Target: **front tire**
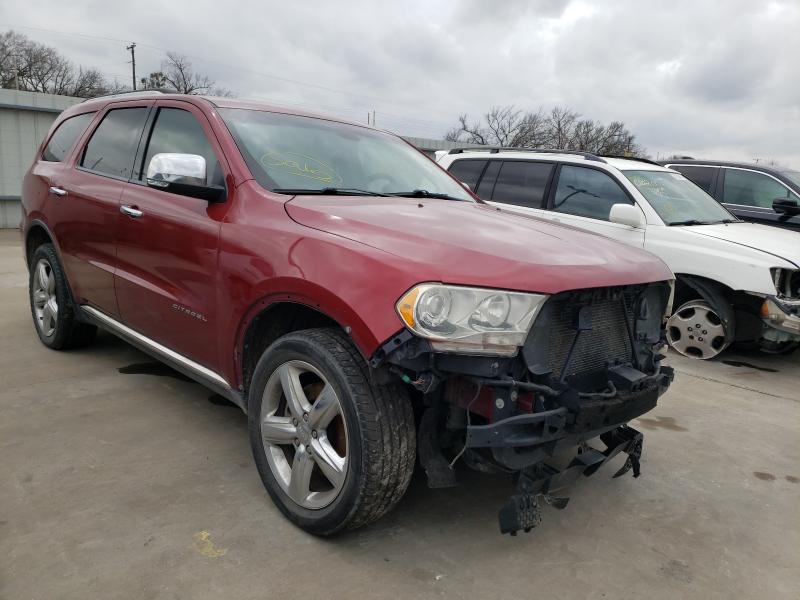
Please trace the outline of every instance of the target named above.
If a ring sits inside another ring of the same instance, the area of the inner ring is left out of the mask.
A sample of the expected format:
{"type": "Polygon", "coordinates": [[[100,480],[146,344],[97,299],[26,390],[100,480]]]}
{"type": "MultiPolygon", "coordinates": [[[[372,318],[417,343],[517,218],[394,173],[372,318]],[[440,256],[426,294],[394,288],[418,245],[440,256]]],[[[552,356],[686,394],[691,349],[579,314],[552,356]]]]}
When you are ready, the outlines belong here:
{"type": "Polygon", "coordinates": [[[413,471],[416,445],[413,413],[410,401],[402,388],[375,384],[370,379],[366,363],[348,338],[336,329],[312,329],[289,334],[277,340],[264,352],[255,369],[248,396],[248,417],[251,446],[261,479],[274,502],[287,518],[300,527],[316,535],[332,535],[344,529],[354,529],[378,519],[398,502],[407,488],[413,471]]]}
{"type": "Polygon", "coordinates": [[[32,317],[39,337],[43,344],[51,349],[60,350],[82,346],[91,342],[94,338],[97,330],[95,326],[79,322],[77,314],[77,309],[72,301],[71,295],[63,269],[52,244],[43,244],[35,250],[30,261],[29,284],[29,297],[32,317]]]}
{"type": "Polygon", "coordinates": [[[727,340],[728,334],[725,324],[712,306],[704,300],[697,299],[688,301],[679,307],[667,321],[667,341],[672,348],[684,356],[695,359],[708,360],[717,356],[729,346],[727,340]]]}

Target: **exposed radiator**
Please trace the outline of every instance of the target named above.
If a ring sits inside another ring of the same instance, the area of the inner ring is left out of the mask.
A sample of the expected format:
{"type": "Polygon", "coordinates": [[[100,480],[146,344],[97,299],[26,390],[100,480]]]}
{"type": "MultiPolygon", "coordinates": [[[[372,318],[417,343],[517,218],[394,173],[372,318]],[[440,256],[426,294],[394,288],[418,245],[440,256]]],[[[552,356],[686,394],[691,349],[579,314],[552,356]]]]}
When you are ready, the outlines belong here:
{"type": "Polygon", "coordinates": [[[627,316],[623,307],[622,294],[617,290],[598,290],[579,299],[573,293],[554,296],[547,302],[553,304],[549,312],[551,316],[548,333],[550,349],[549,365],[555,378],[560,376],[576,334],[575,328],[577,313],[581,306],[587,304],[591,306],[591,329],[582,331],[573,352],[567,372],[567,376],[583,373],[603,368],[607,363],[618,360],[626,362],[631,360],[632,349],[625,321],[632,318],[631,306],[633,299],[633,293],[626,291],[625,296],[628,308],[627,316]]]}

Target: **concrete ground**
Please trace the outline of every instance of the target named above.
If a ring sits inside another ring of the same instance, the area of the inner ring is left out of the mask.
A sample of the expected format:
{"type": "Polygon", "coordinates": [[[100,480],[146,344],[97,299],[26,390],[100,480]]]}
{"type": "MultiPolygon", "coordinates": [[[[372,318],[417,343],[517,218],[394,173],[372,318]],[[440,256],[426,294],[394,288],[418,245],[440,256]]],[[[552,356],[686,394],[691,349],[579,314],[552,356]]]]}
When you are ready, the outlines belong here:
{"type": "Polygon", "coordinates": [[[176,375],[108,334],[89,349],[65,353],[48,351],[37,340],[30,317],[17,232],[0,232],[0,491],[0,599],[110,598],[424,598],[428,597],[517,598],[800,598],[800,354],[790,358],[728,353],[720,360],[703,364],[671,356],[678,373],[674,385],[652,413],[632,424],[646,433],[642,477],[611,479],[618,462],[575,486],[564,511],[546,508],[542,526],[516,538],[499,535],[495,514],[511,489],[506,479],[464,472],[460,488],[432,491],[419,476],[398,507],[375,525],[333,540],[314,539],[287,522],[269,500],[254,468],[246,433],[246,419],[238,409],[217,402],[209,391],[176,375]]]}

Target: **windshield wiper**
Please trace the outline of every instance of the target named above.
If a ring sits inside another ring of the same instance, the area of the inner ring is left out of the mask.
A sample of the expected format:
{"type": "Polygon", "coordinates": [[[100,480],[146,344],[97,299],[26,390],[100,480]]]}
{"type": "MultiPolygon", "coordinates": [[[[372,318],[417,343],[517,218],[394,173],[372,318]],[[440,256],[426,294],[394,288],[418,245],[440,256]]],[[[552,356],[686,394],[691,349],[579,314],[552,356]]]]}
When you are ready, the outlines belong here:
{"type": "Polygon", "coordinates": [[[707,225],[712,223],[710,222],[702,221],[695,219],[689,219],[689,220],[670,222],[668,226],[681,226],[688,225],[686,226],[697,225],[707,225]]]}
{"type": "Polygon", "coordinates": [[[377,192],[355,188],[348,188],[326,187],[324,188],[277,188],[270,190],[276,193],[299,195],[309,194],[328,195],[359,195],[385,197],[390,195],[377,192]]]}
{"type": "Polygon", "coordinates": [[[393,192],[388,194],[388,195],[400,197],[419,198],[430,198],[450,200],[463,201],[462,199],[443,193],[433,192],[423,189],[414,189],[416,190],[405,192],[393,192]]]}
{"type": "Polygon", "coordinates": [[[727,218],[719,220],[711,221],[702,221],[695,219],[689,219],[689,220],[673,222],[669,223],[670,226],[697,225],[704,225],[721,224],[741,222],[739,219],[733,219],[727,218]]]}

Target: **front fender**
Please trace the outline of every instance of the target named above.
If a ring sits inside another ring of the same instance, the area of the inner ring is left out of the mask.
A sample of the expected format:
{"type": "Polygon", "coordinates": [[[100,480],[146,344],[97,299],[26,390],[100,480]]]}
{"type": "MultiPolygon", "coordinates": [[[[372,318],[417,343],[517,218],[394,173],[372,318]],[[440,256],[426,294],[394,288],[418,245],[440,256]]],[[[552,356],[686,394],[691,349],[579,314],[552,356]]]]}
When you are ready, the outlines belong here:
{"type": "Polygon", "coordinates": [[[243,316],[237,329],[236,340],[237,349],[243,346],[245,333],[255,317],[274,304],[289,302],[308,306],[331,318],[350,335],[361,354],[367,360],[379,343],[368,326],[355,310],[344,300],[331,291],[315,283],[303,279],[290,277],[281,277],[264,282],[253,290],[258,299],[252,302],[243,316]]]}

